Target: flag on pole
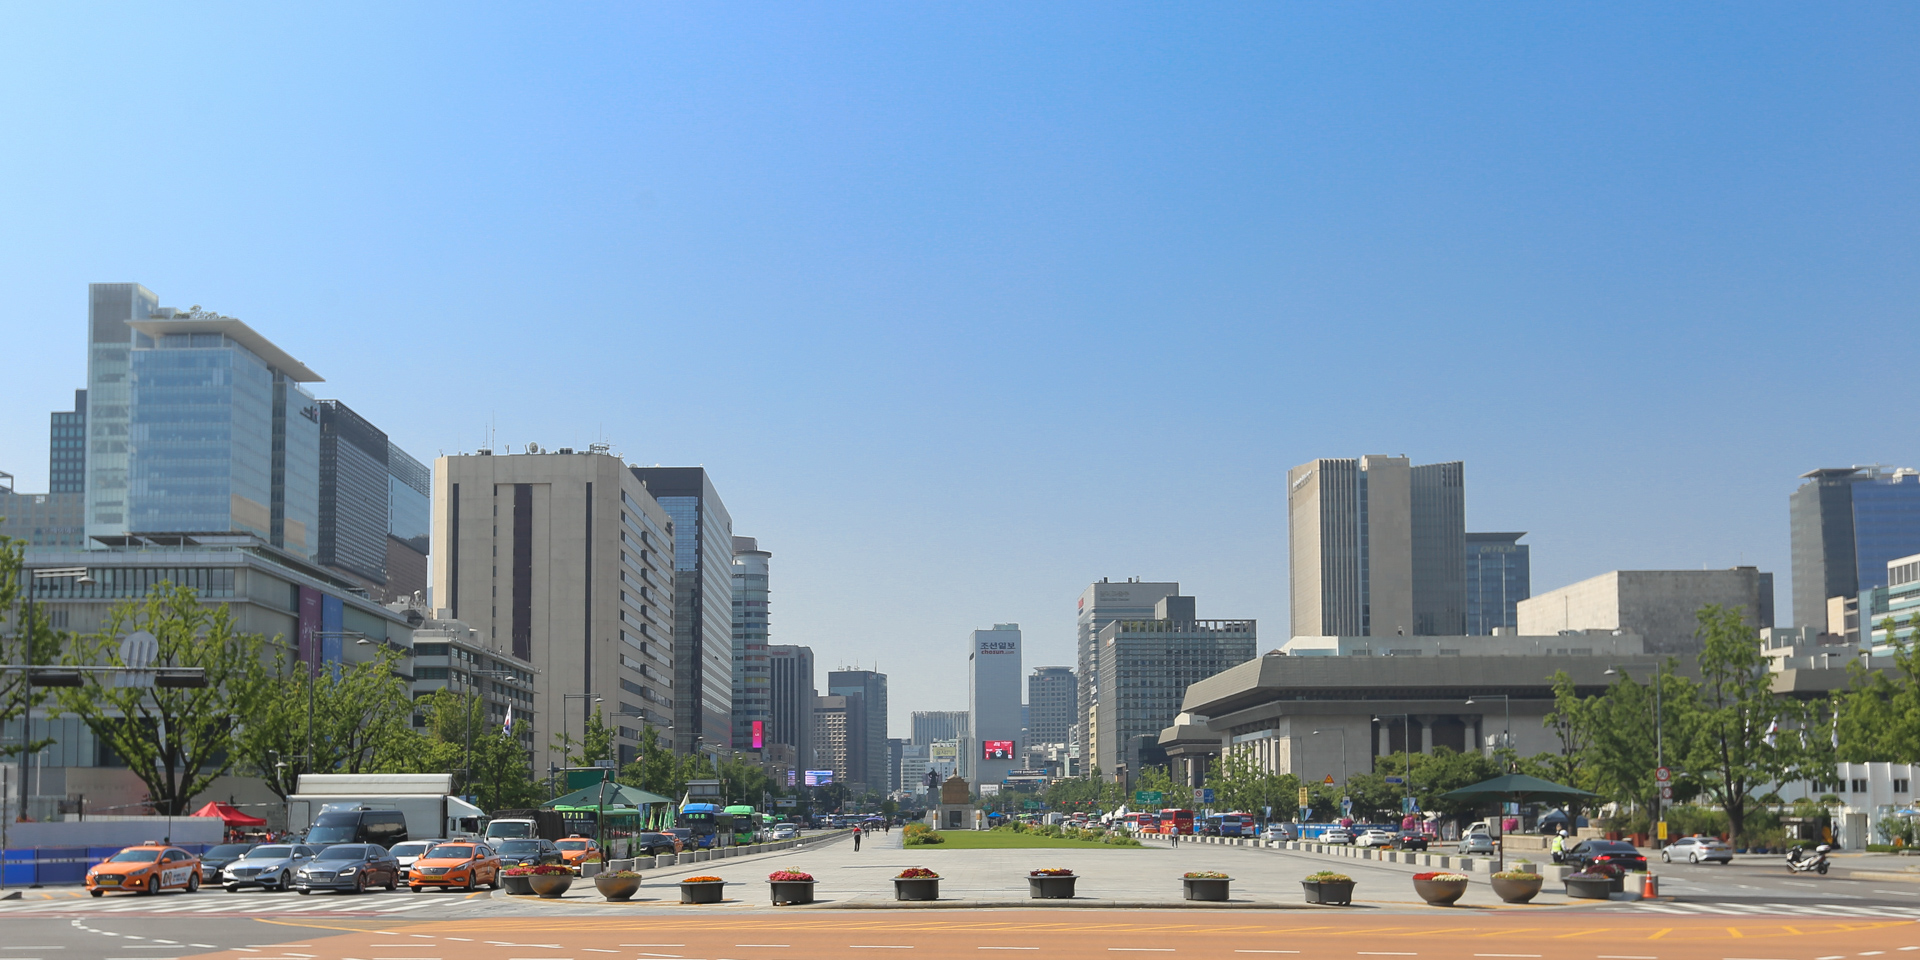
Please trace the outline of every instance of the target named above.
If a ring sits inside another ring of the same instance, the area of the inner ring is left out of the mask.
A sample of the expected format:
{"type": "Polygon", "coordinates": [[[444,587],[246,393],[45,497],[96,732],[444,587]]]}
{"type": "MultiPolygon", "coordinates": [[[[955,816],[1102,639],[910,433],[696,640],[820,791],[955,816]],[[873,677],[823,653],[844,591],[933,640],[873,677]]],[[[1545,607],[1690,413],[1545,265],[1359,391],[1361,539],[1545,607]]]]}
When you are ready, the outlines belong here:
{"type": "Polygon", "coordinates": [[[1775,746],[1779,725],[1776,717],[1770,724],[1762,741],[1770,748],[1775,746]]]}
{"type": "Polygon", "coordinates": [[[513,720],[512,708],[509,703],[507,709],[503,726],[503,733],[509,736],[512,734],[513,720]]]}

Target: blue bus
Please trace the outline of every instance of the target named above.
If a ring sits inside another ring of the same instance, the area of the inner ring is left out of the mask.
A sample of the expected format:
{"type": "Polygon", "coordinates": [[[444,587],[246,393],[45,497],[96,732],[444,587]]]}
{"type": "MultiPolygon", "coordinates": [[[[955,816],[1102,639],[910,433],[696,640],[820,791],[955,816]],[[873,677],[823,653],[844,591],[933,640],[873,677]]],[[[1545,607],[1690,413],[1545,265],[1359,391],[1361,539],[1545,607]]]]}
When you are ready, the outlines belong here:
{"type": "Polygon", "coordinates": [[[687,803],[680,809],[677,825],[691,829],[694,844],[698,849],[732,845],[734,829],[733,818],[722,806],[710,803],[687,803]]]}

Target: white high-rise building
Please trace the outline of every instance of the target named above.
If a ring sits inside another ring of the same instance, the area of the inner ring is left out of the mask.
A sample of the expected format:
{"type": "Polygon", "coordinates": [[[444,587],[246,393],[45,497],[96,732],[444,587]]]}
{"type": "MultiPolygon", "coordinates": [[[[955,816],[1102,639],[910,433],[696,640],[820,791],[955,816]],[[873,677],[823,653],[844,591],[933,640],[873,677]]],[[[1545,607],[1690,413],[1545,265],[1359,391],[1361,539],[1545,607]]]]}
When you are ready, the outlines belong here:
{"type": "Polygon", "coordinates": [[[965,747],[976,784],[1000,784],[1008,771],[1025,766],[1017,757],[1025,745],[1020,742],[1023,671],[1019,624],[995,624],[991,630],[975,630],[971,636],[969,680],[970,739],[965,747]]]}

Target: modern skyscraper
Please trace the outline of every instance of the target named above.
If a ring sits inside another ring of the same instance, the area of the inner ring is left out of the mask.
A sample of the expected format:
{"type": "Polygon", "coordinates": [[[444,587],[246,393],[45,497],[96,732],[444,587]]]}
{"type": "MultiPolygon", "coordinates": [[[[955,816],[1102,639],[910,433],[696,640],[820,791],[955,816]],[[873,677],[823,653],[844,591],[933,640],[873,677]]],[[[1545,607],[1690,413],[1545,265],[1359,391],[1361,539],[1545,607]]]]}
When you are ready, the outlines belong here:
{"type": "Polygon", "coordinates": [[[732,588],[733,542],[730,516],[703,467],[632,467],[673,521],[676,530],[674,562],[675,586],[675,746],[681,752],[725,750],[732,745],[732,588]]]}
{"type": "MultiPolygon", "coordinates": [[[[629,761],[638,749],[643,724],[664,732],[673,717],[675,580],[671,566],[676,533],[672,520],[620,458],[597,450],[579,455],[564,447],[559,453],[442,456],[434,468],[432,583],[434,603],[488,636],[507,638],[506,651],[539,669],[536,708],[547,731],[578,730],[595,697],[617,730],[618,761],[629,761]]],[[[541,774],[560,757],[543,741],[534,768],[541,774]]]]}
{"type": "Polygon", "coordinates": [[[920,745],[929,745],[938,741],[953,740],[967,740],[970,736],[970,711],[914,711],[911,715],[911,742],[920,745]]]}
{"type": "Polygon", "coordinates": [[[200,310],[185,313],[158,307],[149,318],[126,322],[134,337],[128,355],[130,416],[126,438],[126,533],[197,534],[248,533],[267,539],[272,545],[309,558],[318,552],[320,425],[316,401],[300,384],[320,381],[319,376],[239,320],[200,310]]]}
{"type": "Polygon", "coordinates": [[[1507,533],[1466,533],[1466,635],[1490,636],[1495,628],[1517,628],[1516,604],[1530,596],[1530,546],[1516,543],[1525,532],[1507,533]]]}
{"type": "Polygon", "coordinates": [[[1093,717],[1092,754],[1104,775],[1124,774],[1128,781],[1139,775],[1146,754],[1159,753],[1158,734],[1178,716],[1187,686],[1254,658],[1257,638],[1255,620],[1198,620],[1193,597],[1167,596],[1158,601],[1152,618],[1114,620],[1098,632],[1096,669],[1100,672],[1100,697],[1093,717]]]}
{"type": "Polygon", "coordinates": [[[1920,551],[1920,471],[1875,465],[1813,470],[1801,476],[1805,481],[1790,497],[1792,584],[1794,625],[1827,629],[1827,600],[1836,597],[1856,597],[1863,592],[1886,586],[1886,563],[1920,551]]]}
{"type": "Polygon", "coordinates": [[[851,769],[853,758],[852,732],[857,723],[849,708],[849,698],[845,696],[829,695],[816,698],[813,711],[814,727],[810,738],[813,745],[812,759],[805,767],[809,770],[832,770],[834,782],[853,785],[856,781],[851,769]]]}
{"type": "Polygon", "coordinates": [[[1029,744],[1068,743],[1070,729],[1075,721],[1077,682],[1072,668],[1056,666],[1036,667],[1028,678],[1027,697],[1029,744]]]}
{"type": "Polygon", "coordinates": [[[768,650],[769,625],[768,618],[769,589],[768,580],[770,553],[759,549],[755,538],[733,537],[732,708],[733,747],[737,750],[762,750],[770,720],[770,664],[768,650]]]}
{"type": "Polygon", "coordinates": [[[410,597],[415,591],[426,592],[429,586],[428,556],[430,551],[432,506],[432,476],[430,468],[390,442],[387,457],[389,499],[386,565],[386,594],[391,597],[410,597]]]}
{"type": "Polygon", "coordinates": [[[810,647],[796,645],[769,645],[767,650],[769,673],[769,692],[767,709],[770,729],[767,742],[789,746],[802,769],[811,766],[813,753],[814,708],[818,698],[815,683],[815,657],[810,647]]]}
{"type": "MultiPolygon", "coordinates": [[[[1087,587],[1079,599],[1077,615],[1078,638],[1077,697],[1077,717],[1086,740],[1082,756],[1094,756],[1096,727],[1092,720],[1101,693],[1096,646],[1099,631],[1119,618],[1151,619],[1161,598],[1179,594],[1181,586],[1173,582],[1143,582],[1136,580],[1114,583],[1104,579],[1087,587]]],[[[1111,775],[1111,769],[1102,772],[1111,775]]]]}
{"type": "Polygon", "coordinates": [[[828,696],[844,698],[846,721],[846,761],[848,781],[875,792],[885,792],[887,771],[888,700],[886,675],[869,670],[843,669],[828,674],[828,696]]]}
{"type": "Polygon", "coordinates": [[[132,322],[147,320],[158,307],[157,297],[138,283],[98,283],[89,285],[87,419],[88,436],[85,523],[87,537],[124,535],[128,532],[129,450],[132,400],[130,358],[133,345],[132,322]]]}
{"type": "Polygon", "coordinates": [[[1020,756],[1026,745],[1021,742],[1022,637],[1018,623],[995,624],[991,629],[973,631],[970,638],[969,673],[969,707],[972,742],[966,747],[978,784],[1000,784],[1008,771],[1026,766],[1020,756]]]}
{"type": "Polygon", "coordinates": [[[318,404],[320,415],[320,480],[318,561],[378,589],[386,583],[386,563],[390,492],[387,462],[390,444],[387,435],[338,400],[321,400],[318,404]]]}
{"type": "Polygon", "coordinates": [[[1464,498],[1463,463],[1455,462],[1413,466],[1406,457],[1369,456],[1353,459],[1319,459],[1295,468],[1288,473],[1290,590],[1293,636],[1463,635],[1466,628],[1464,498]]]}
{"type": "Polygon", "coordinates": [[[49,449],[49,493],[80,494],[85,490],[87,433],[86,424],[87,410],[86,389],[75,390],[74,410],[70,411],[54,411],[50,416],[49,449]]]}

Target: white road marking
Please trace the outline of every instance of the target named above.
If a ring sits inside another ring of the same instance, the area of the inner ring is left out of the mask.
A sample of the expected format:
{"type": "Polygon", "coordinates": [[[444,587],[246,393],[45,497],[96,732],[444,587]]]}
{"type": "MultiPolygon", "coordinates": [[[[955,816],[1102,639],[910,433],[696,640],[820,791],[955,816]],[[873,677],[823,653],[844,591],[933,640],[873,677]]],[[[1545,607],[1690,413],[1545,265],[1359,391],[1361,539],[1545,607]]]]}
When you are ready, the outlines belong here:
{"type": "Polygon", "coordinates": [[[1658,960],[1658,958],[1653,956],[1619,955],[1599,955],[1597,960],[1658,960]]]}
{"type": "Polygon", "coordinates": [[[1038,947],[1030,946],[980,946],[976,949],[985,950],[1038,950],[1038,947]]]}
{"type": "Polygon", "coordinates": [[[1237,949],[1233,952],[1240,953],[1279,954],[1296,954],[1300,951],[1278,950],[1248,949],[1237,949]]]}

